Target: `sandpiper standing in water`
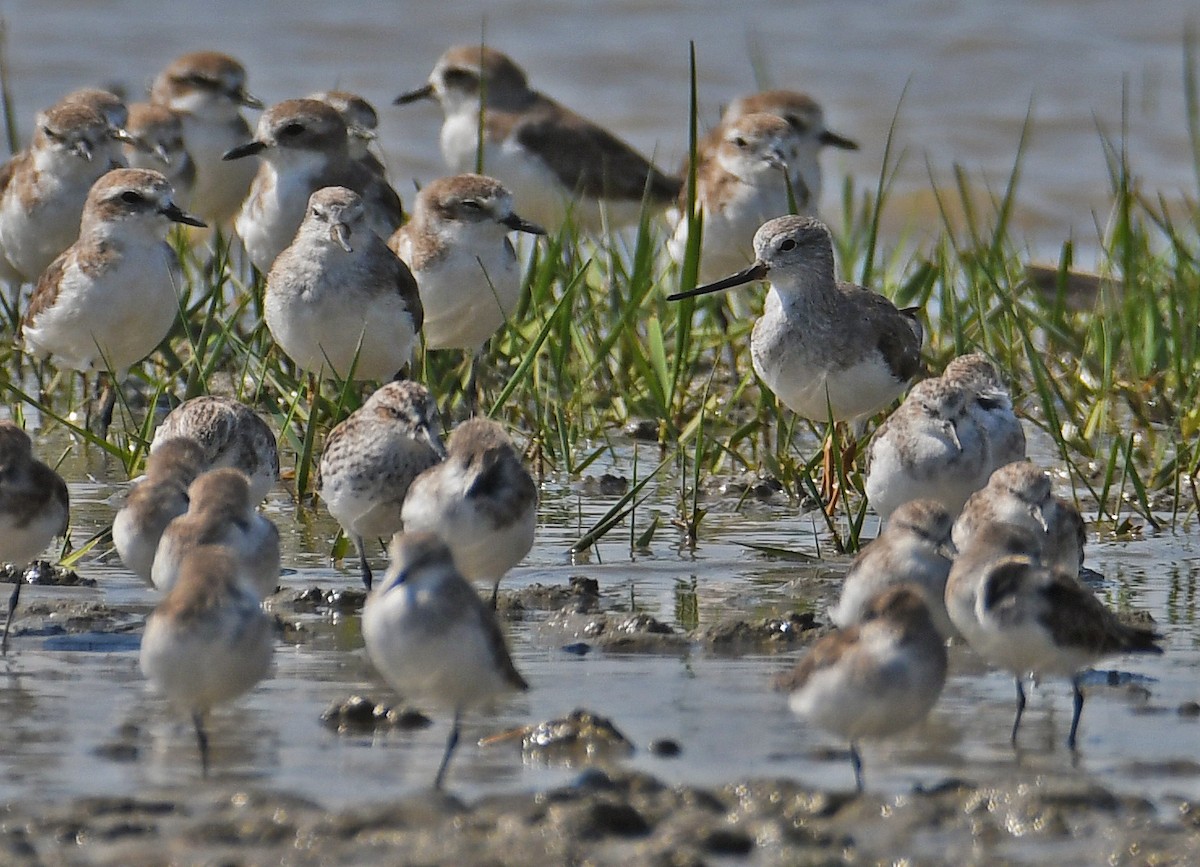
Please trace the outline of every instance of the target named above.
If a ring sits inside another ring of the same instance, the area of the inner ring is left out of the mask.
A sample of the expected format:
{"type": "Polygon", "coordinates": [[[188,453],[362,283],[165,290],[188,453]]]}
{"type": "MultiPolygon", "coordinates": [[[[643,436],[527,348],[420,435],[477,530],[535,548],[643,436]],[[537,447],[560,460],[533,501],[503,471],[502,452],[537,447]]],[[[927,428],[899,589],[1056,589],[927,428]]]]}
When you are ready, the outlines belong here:
{"type": "MultiPolygon", "coordinates": [[[[33,456],[31,440],[24,430],[10,420],[0,420],[0,563],[7,562],[21,570],[47,547],[52,538],[66,534],[69,514],[69,498],[67,486],[59,474],[46,464],[33,456]]],[[[19,571],[9,601],[0,652],[7,653],[9,633],[24,578],[19,571]]]]}
{"type": "MultiPolygon", "coordinates": [[[[879,411],[900,396],[909,380],[919,371],[923,330],[913,310],[898,310],[890,300],[868,289],[836,280],[831,237],[825,225],[815,218],[795,215],[776,218],[760,226],[754,237],[755,261],[749,267],[723,280],[669,296],[669,301],[693,297],[767,278],[770,283],[763,314],[756,322],[751,335],[751,355],[755,371],[782,403],[802,417],[815,421],[853,422],[879,411]]],[[[824,484],[828,493],[833,491],[832,454],[827,440],[824,484]]]]}
{"type": "Polygon", "coordinates": [[[532,547],[537,520],[538,488],[503,427],[490,419],[473,418],[456,427],[449,440],[446,460],[421,474],[412,484],[404,503],[402,516],[406,529],[436,532],[450,548],[458,571],[469,580],[492,583],[491,607],[496,607],[499,582],[505,573],[523,559],[532,547]]]}
{"type": "Polygon", "coordinates": [[[201,395],[186,401],[171,411],[156,428],[150,447],[151,456],[172,439],[187,438],[197,443],[202,448],[203,460],[201,466],[204,471],[225,467],[232,467],[244,473],[249,480],[251,500],[256,504],[262,501],[279,477],[278,447],[274,433],[264,420],[252,409],[234,398],[215,395],[201,395]]]}
{"type": "Polygon", "coordinates": [[[250,690],[270,672],[273,649],[272,621],[260,606],[260,598],[241,558],[224,546],[208,545],[193,548],[183,557],[175,585],[149,616],[140,649],[140,668],[151,683],[177,709],[189,715],[195,729],[203,776],[207,776],[209,765],[209,745],[203,718],[213,706],[230,700],[250,690]]]}
{"type": "Polygon", "coordinates": [[[391,542],[391,564],[387,574],[369,596],[362,612],[362,631],[369,657],[384,679],[404,698],[448,708],[454,713],[450,734],[433,785],[440,789],[459,737],[462,713],[507,692],[528,690],[528,685],[514,666],[494,613],[485,606],[469,583],[460,575],[445,543],[432,533],[400,533],[391,542]]]}
{"type": "Polygon", "coordinates": [[[397,105],[428,98],[439,101],[445,117],[440,138],[443,159],[453,173],[480,171],[477,161],[481,113],[483,118],[482,171],[500,180],[512,191],[518,212],[541,225],[556,231],[569,212],[579,227],[593,232],[606,223],[616,228],[638,222],[645,202],[650,211],[665,208],[679,196],[680,180],[664,174],[616,136],[529,87],[525,72],[505,54],[482,45],[458,45],[447,50],[437,62],[426,85],[396,98],[397,105]]]}
{"type": "Polygon", "coordinates": [[[863,622],[828,635],[813,644],[794,670],[777,679],[776,686],[790,693],[789,706],[793,712],[808,719],[820,727],[848,739],[857,791],[864,789],[859,739],[884,737],[911,727],[926,717],[941,694],[947,670],[947,651],[920,593],[904,584],[877,595],[868,605],[863,622]]]}
{"type": "Polygon", "coordinates": [[[366,538],[390,537],[402,528],[401,511],[413,479],[446,457],[437,427],[436,401],[423,385],[405,380],[384,384],[357,410],[333,429],[326,440],[317,468],[316,487],[329,512],[353,539],[359,556],[362,580],[367,590],[372,588],[372,574],[366,552],[366,538]]]}

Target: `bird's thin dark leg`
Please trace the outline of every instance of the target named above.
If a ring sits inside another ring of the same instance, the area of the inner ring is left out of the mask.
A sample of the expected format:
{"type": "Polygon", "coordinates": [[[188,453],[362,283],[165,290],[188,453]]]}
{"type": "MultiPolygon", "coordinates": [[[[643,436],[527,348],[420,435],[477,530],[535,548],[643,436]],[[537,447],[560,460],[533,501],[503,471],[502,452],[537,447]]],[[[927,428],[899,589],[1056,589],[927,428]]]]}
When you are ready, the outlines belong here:
{"type": "Polygon", "coordinates": [[[365,542],[362,537],[355,535],[354,540],[359,556],[361,576],[365,589],[369,592],[371,591],[373,582],[373,575],[367,557],[365,549],[365,542]]]}
{"type": "Polygon", "coordinates": [[[856,790],[860,795],[864,790],[864,783],[861,757],[855,742],[851,741],[850,746],[850,757],[855,776],[856,790]]]}
{"type": "Polygon", "coordinates": [[[1017,737],[1019,727],[1026,704],[1026,696],[1021,678],[1018,675],[1015,680],[1017,695],[1017,709],[1011,733],[1010,742],[1015,748],[1017,737]]]}
{"type": "Polygon", "coordinates": [[[1081,688],[1079,675],[1077,675],[1072,678],[1073,696],[1073,716],[1067,741],[1068,748],[1072,750],[1076,750],[1076,735],[1079,722],[1084,703],[1084,697],[1081,688]]]}
{"type": "Polygon", "coordinates": [[[202,712],[195,712],[192,717],[196,735],[201,764],[202,776],[207,779],[209,767],[209,748],[208,737],[204,728],[202,712]]]}
{"type": "Polygon", "coordinates": [[[18,572],[15,581],[15,585],[8,602],[7,616],[4,628],[2,640],[0,638],[0,655],[6,655],[8,647],[9,634],[12,621],[18,604],[21,587],[24,582],[24,577],[23,573],[18,572]]]}
{"type": "Polygon", "coordinates": [[[456,708],[452,725],[443,756],[434,780],[434,788],[438,790],[442,789],[445,775],[452,755],[458,744],[459,738],[461,715],[461,711],[456,708]]]}
{"type": "Polygon", "coordinates": [[[493,611],[497,610],[498,596],[498,588],[500,579],[498,577],[494,582],[490,605],[493,611]]]}
{"type": "Polygon", "coordinates": [[[104,386],[101,396],[101,402],[97,424],[96,432],[101,438],[106,438],[111,425],[117,399],[117,389],[120,385],[115,382],[110,374],[101,374],[104,386]]]}

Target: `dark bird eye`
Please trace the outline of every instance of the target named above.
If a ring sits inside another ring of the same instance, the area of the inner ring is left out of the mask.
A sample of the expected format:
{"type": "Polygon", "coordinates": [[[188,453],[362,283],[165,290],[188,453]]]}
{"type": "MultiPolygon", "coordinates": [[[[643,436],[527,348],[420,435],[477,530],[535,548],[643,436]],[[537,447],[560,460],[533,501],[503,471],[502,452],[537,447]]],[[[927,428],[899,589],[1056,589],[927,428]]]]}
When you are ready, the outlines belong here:
{"type": "Polygon", "coordinates": [[[783,241],[780,245],[779,249],[782,251],[787,252],[792,250],[796,248],[797,244],[793,239],[788,239],[783,241]]]}
{"type": "Polygon", "coordinates": [[[280,135],[285,136],[294,136],[304,132],[304,126],[297,122],[291,122],[284,126],[280,131],[280,135]]]}
{"type": "Polygon", "coordinates": [[[477,89],[479,85],[479,77],[471,71],[460,69],[448,69],[444,75],[444,81],[447,88],[469,91],[477,89]]]}
{"type": "Polygon", "coordinates": [[[122,201],[132,205],[142,203],[144,200],[143,196],[136,192],[131,190],[129,190],[122,193],[120,197],[122,201]]]}
{"type": "Polygon", "coordinates": [[[735,145],[740,148],[747,148],[748,144],[747,140],[743,137],[738,136],[734,141],[735,145]]]}
{"type": "Polygon", "coordinates": [[[471,199],[467,199],[462,201],[462,205],[466,208],[473,210],[481,210],[482,208],[481,204],[476,200],[471,199]]]}

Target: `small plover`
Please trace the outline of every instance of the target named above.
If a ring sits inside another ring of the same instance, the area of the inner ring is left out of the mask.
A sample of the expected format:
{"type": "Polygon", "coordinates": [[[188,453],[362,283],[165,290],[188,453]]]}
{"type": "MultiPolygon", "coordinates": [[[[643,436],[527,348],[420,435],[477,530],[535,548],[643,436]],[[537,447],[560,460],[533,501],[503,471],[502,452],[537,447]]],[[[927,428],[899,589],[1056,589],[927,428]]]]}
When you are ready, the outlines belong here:
{"type": "Polygon", "coordinates": [[[168,334],[179,312],[181,279],[177,255],[164,238],[173,222],[202,227],[206,224],[181,210],[173,201],[171,186],[159,172],[140,169],[115,169],[96,182],[87,198],[77,240],[44,271],[32,296],[20,329],[26,351],[37,357],[52,356],[57,367],[85,372],[96,370],[111,372],[113,381],[100,416],[101,430],[107,431],[116,397],[116,390],[129,367],[149,355],[168,334]]]}
{"type": "Polygon", "coordinates": [[[384,384],[357,410],[333,429],[326,440],[317,469],[316,487],[328,510],[354,541],[359,555],[362,579],[368,591],[372,586],[372,573],[366,556],[365,539],[391,536],[402,528],[401,510],[410,486],[417,476],[446,457],[438,431],[436,402],[425,386],[405,380],[384,384]]]}
{"type": "Polygon", "coordinates": [[[178,203],[183,207],[188,207],[196,173],[195,166],[185,146],[181,116],[166,106],[150,102],[140,102],[129,105],[128,132],[136,143],[126,145],[125,154],[129,167],[151,169],[161,172],[172,186],[178,203]]]}
{"type": "Polygon", "coordinates": [[[200,474],[188,489],[189,506],[186,513],[170,522],[162,533],[151,569],[151,581],[162,592],[169,592],[179,578],[183,561],[189,551],[200,546],[217,545],[228,548],[239,559],[239,573],[261,600],[276,590],[281,570],[279,531],[271,521],[256,511],[256,502],[251,499],[248,479],[241,471],[231,468],[222,468],[200,474]]]}
{"type": "Polygon", "coordinates": [[[213,706],[234,699],[258,684],[270,672],[273,649],[272,622],[260,605],[259,596],[240,556],[221,546],[204,546],[191,549],[180,563],[178,581],[149,616],[140,649],[140,667],[156,691],[164,695],[177,710],[189,715],[194,725],[203,775],[208,776],[209,746],[203,718],[213,706]]]}
{"type": "Polygon", "coordinates": [[[240,111],[244,107],[262,109],[262,103],[246,91],[246,73],[244,67],[232,57],[218,52],[202,51],[182,55],[170,63],[156,78],[150,92],[151,101],[167,106],[181,116],[185,147],[195,165],[195,181],[190,193],[190,205],[196,213],[216,227],[230,222],[246,197],[257,170],[253,163],[231,163],[222,161],[223,155],[249,138],[250,128],[240,111]]]}
{"type": "Polygon", "coordinates": [[[254,410],[234,398],[214,395],[203,395],[188,400],[171,411],[155,430],[150,449],[151,456],[172,439],[185,438],[194,441],[203,449],[202,470],[232,467],[244,473],[249,480],[251,501],[261,503],[279,476],[279,462],[276,438],[270,427],[254,410]]]}
{"type": "Polygon", "coordinates": [[[943,371],[942,379],[957,383],[970,390],[975,397],[969,411],[988,437],[990,460],[980,486],[985,485],[993,471],[1011,462],[1024,460],[1026,456],[1026,439],[1021,423],[1015,414],[1011,395],[995,364],[982,354],[976,352],[953,358],[943,371]]]}
{"type": "Polygon", "coordinates": [[[525,72],[505,54],[481,45],[460,45],[449,48],[437,62],[426,85],[396,98],[397,105],[431,97],[440,103],[445,117],[440,136],[442,155],[451,172],[459,173],[477,171],[481,117],[483,126],[482,171],[497,178],[511,190],[520,213],[555,231],[569,212],[579,227],[592,232],[605,224],[616,227],[637,223],[645,204],[651,211],[665,208],[677,198],[681,185],[679,179],[664,174],[613,134],[529,87],[525,72]]]}
{"type": "Polygon", "coordinates": [[[386,240],[404,221],[400,198],[386,181],[351,158],[346,125],[338,111],[323,101],[293,98],[272,106],[260,118],[254,139],[228,151],[223,159],[237,160],[257,154],[262,160],[249,193],[234,223],[253,264],[265,275],[277,257],[296,237],[300,225],[307,218],[310,195],[327,186],[347,187],[362,197],[367,225],[386,240]]]}
{"type": "Polygon", "coordinates": [[[822,728],[849,740],[857,791],[864,790],[859,739],[885,737],[915,725],[926,717],[942,692],[947,668],[947,652],[920,592],[903,585],[891,588],[871,600],[861,623],[831,634],[814,643],[793,671],[778,678],[776,686],[790,692],[789,708],[822,728]]]}
{"type": "Polygon", "coordinates": [[[113,138],[109,121],[99,110],[77,102],[65,102],[40,113],[30,146],[13,157],[0,171],[0,249],[5,266],[0,275],[12,282],[36,282],[51,263],[79,237],[81,216],[93,184],[111,169],[124,164],[120,143],[113,138]]]}
{"type": "Polygon", "coordinates": [[[1053,494],[1050,476],[1041,468],[1029,461],[1021,460],[1006,465],[993,472],[986,486],[970,496],[955,523],[952,536],[956,547],[961,551],[969,547],[972,537],[984,527],[993,523],[1014,523],[1039,535],[1042,544],[1041,557],[1045,564],[1075,575],[1079,574],[1084,561],[1085,524],[1077,508],[1070,502],[1053,494]]]}
{"type": "Polygon", "coordinates": [[[446,460],[421,474],[411,485],[401,513],[405,529],[436,532],[450,548],[458,571],[469,580],[492,583],[491,605],[495,608],[499,583],[504,574],[523,559],[532,547],[537,520],[538,488],[519,454],[501,425],[488,419],[474,417],[458,426],[449,437],[446,460]]]}
{"type": "Polygon", "coordinates": [[[496,618],[458,571],[447,546],[432,533],[403,533],[395,535],[390,546],[391,563],[386,576],[369,595],[362,614],[362,630],[368,654],[383,678],[406,700],[429,703],[452,710],[453,720],[445,751],[433,783],[440,789],[458,739],[462,713],[507,692],[528,690],[528,685],[515,668],[496,618]]]}
{"type": "Polygon", "coordinates": [[[944,598],[946,581],[951,568],[953,547],[951,540],[953,517],[942,504],[933,500],[914,499],[903,504],[894,511],[880,535],[855,557],[844,579],[838,604],[830,613],[831,620],[840,628],[847,628],[863,620],[873,598],[890,587],[907,583],[920,592],[940,633],[948,638],[957,634],[947,614],[944,598]]]}
{"type": "Polygon", "coordinates": [[[934,499],[941,504],[956,517],[968,499],[985,482],[985,468],[990,467],[989,440],[970,409],[975,405],[974,392],[951,380],[931,378],[914,385],[903,402],[876,430],[868,446],[865,490],[868,501],[884,521],[903,503],[918,498],[934,499]]]}
{"type": "MultiPolygon", "coordinates": [[[[708,282],[743,268],[755,260],[751,242],[758,227],[772,218],[792,213],[794,204],[800,213],[811,213],[804,200],[798,198],[793,188],[789,197],[789,168],[797,158],[800,138],[787,120],[772,114],[747,114],[722,127],[722,135],[716,147],[704,157],[698,158],[695,197],[696,207],[702,221],[699,280],[708,282]]],[[[689,220],[684,189],[681,193],[678,210],[680,214],[674,233],[667,243],[668,252],[676,262],[683,263],[687,249],[689,220]]]]}
{"type": "Polygon", "coordinates": [[[392,378],[407,365],[424,317],[417,282],[407,266],[374,230],[362,197],[345,187],[325,187],[312,193],[305,216],[293,241],[278,255],[267,277],[264,303],[266,324],[279,347],[303,370],[314,374],[319,371],[343,379],[376,380],[392,378]]]}
{"type": "Polygon", "coordinates": [[[339,90],[330,90],[312,93],[306,98],[325,102],[334,108],[342,117],[347,127],[349,154],[351,158],[381,177],[386,177],[386,169],[369,147],[378,138],[375,131],[378,125],[378,115],[373,105],[361,96],[355,93],[339,90]]]}
{"type": "MultiPolygon", "coordinates": [[[[21,569],[43,552],[53,537],[66,535],[69,514],[69,498],[67,486],[59,474],[45,463],[34,457],[30,437],[18,426],[10,420],[0,420],[0,563],[7,562],[21,569]]],[[[19,598],[24,576],[18,574],[9,602],[0,652],[7,652],[9,631],[19,598]]]]}
{"type": "Polygon", "coordinates": [[[487,176],[464,174],[438,179],[425,186],[416,197],[411,220],[394,234],[388,244],[409,267],[418,284],[424,313],[423,336],[427,348],[477,351],[514,311],[520,297],[522,271],[507,233],[513,231],[545,235],[544,229],[523,219],[513,211],[512,195],[499,181],[487,176]]]}
{"type": "Polygon", "coordinates": [[[123,563],[149,585],[153,586],[151,571],[158,544],[163,532],[171,521],[188,512],[188,488],[204,469],[205,457],[200,444],[193,440],[180,437],[161,444],[147,459],[145,476],[130,492],[114,521],[112,530],[113,540],[123,563]]]}
{"type": "Polygon", "coordinates": [[[791,125],[798,139],[798,146],[795,158],[789,162],[789,170],[796,200],[804,213],[815,214],[819,205],[822,189],[822,174],[819,162],[819,152],[826,147],[857,151],[858,143],[826,128],[823,109],[809,94],[796,91],[779,89],[760,92],[736,99],[726,108],[718,125],[697,144],[698,165],[718,147],[727,128],[746,115],[758,113],[767,113],[783,118],[791,125]]]}
{"type": "Polygon", "coordinates": [[[1108,655],[1135,652],[1161,653],[1154,630],[1125,624],[1076,579],[1075,574],[1044,566],[1037,556],[1024,553],[998,555],[1008,543],[1024,535],[1026,548],[1032,535],[1017,527],[992,527],[981,536],[973,537],[968,548],[954,565],[947,586],[947,602],[952,618],[973,649],[988,663],[1013,673],[1016,682],[1017,708],[1010,739],[1014,746],[1026,702],[1023,679],[1031,674],[1036,678],[1059,676],[1070,678],[1073,691],[1073,713],[1066,746],[1075,750],[1077,730],[1084,700],[1080,679],[1081,670],[1108,655]]]}

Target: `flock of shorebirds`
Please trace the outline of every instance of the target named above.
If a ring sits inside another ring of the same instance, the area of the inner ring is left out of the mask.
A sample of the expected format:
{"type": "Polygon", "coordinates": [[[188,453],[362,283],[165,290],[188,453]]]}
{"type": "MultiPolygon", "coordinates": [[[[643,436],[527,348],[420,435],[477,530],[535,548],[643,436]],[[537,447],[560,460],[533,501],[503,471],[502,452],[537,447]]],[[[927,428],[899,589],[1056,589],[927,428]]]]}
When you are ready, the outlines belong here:
{"type": "MultiPolygon", "coordinates": [[[[647,212],[672,212],[667,255],[682,261],[700,225],[699,287],[670,297],[681,299],[760,280],[770,285],[750,340],[753,365],[762,382],[792,411],[816,422],[859,423],[892,405],[921,373],[920,317],[865,288],[836,281],[830,232],[814,215],[821,191],[820,149],[857,145],[826,127],[820,106],[801,92],[769,91],[733,101],[680,175],[660,171],[618,138],[532,89],[518,64],[490,47],[460,46],[443,53],[424,86],[396,98],[398,105],[434,98],[444,111],[441,150],[453,175],[424,184],[408,217],[371,146],[377,116],[362,96],[336,91],[281,102],[264,110],[253,133],[240,111],[264,106],[247,92],[245,69],[228,55],[205,51],[180,56],[155,78],[148,102],[128,105],[104,90],[79,90],[38,115],[32,142],[0,171],[0,269],[10,286],[32,285],[17,338],[23,350],[62,369],[121,376],[162,344],[179,314],[179,262],[165,240],[172,224],[232,228],[265,283],[264,318],[274,341],[299,370],[337,379],[390,380],[329,433],[317,469],[316,490],[356,546],[368,595],[362,616],[366,651],[382,675],[405,699],[447,706],[455,718],[435,784],[442,784],[464,711],[527,685],[513,664],[493,612],[499,581],[533,545],[538,488],[502,425],[477,417],[460,424],[443,445],[434,398],[422,384],[399,379],[419,339],[429,348],[479,349],[516,309],[523,271],[507,235],[557,231],[567,219],[584,232],[630,225],[647,212]],[[368,540],[392,537],[388,572],[376,582],[368,562],[368,540]],[[492,584],[490,607],[469,582],[492,584]]],[[[964,641],[989,663],[1014,674],[1017,685],[1016,743],[1028,675],[1071,677],[1076,701],[1067,745],[1074,748],[1082,703],[1079,671],[1106,654],[1159,650],[1153,631],[1119,621],[1080,579],[1085,526],[1074,505],[1052,494],[1050,475],[1025,459],[1025,438],[1001,372],[984,356],[972,353],[916,384],[869,441],[866,496],[885,522],[881,534],[853,562],[832,617],[839,629],[815,643],[780,682],[794,711],[850,741],[857,786],[862,787],[858,740],[892,734],[925,718],[944,687],[948,641],[964,641]]],[[[152,684],[192,718],[205,771],[209,760],[204,714],[245,691],[269,673],[274,637],[261,603],[280,576],[279,534],[257,507],[279,475],[275,434],[254,411],[230,398],[207,395],[181,404],[157,428],[145,472],[114,519],[113,538],[125,565],[164,594],[144,629],[140,665],[152,684]]],[[[13,421],[0,422],[0,560],[27,564],[68,527],[68,489],[13,421]]]]}

